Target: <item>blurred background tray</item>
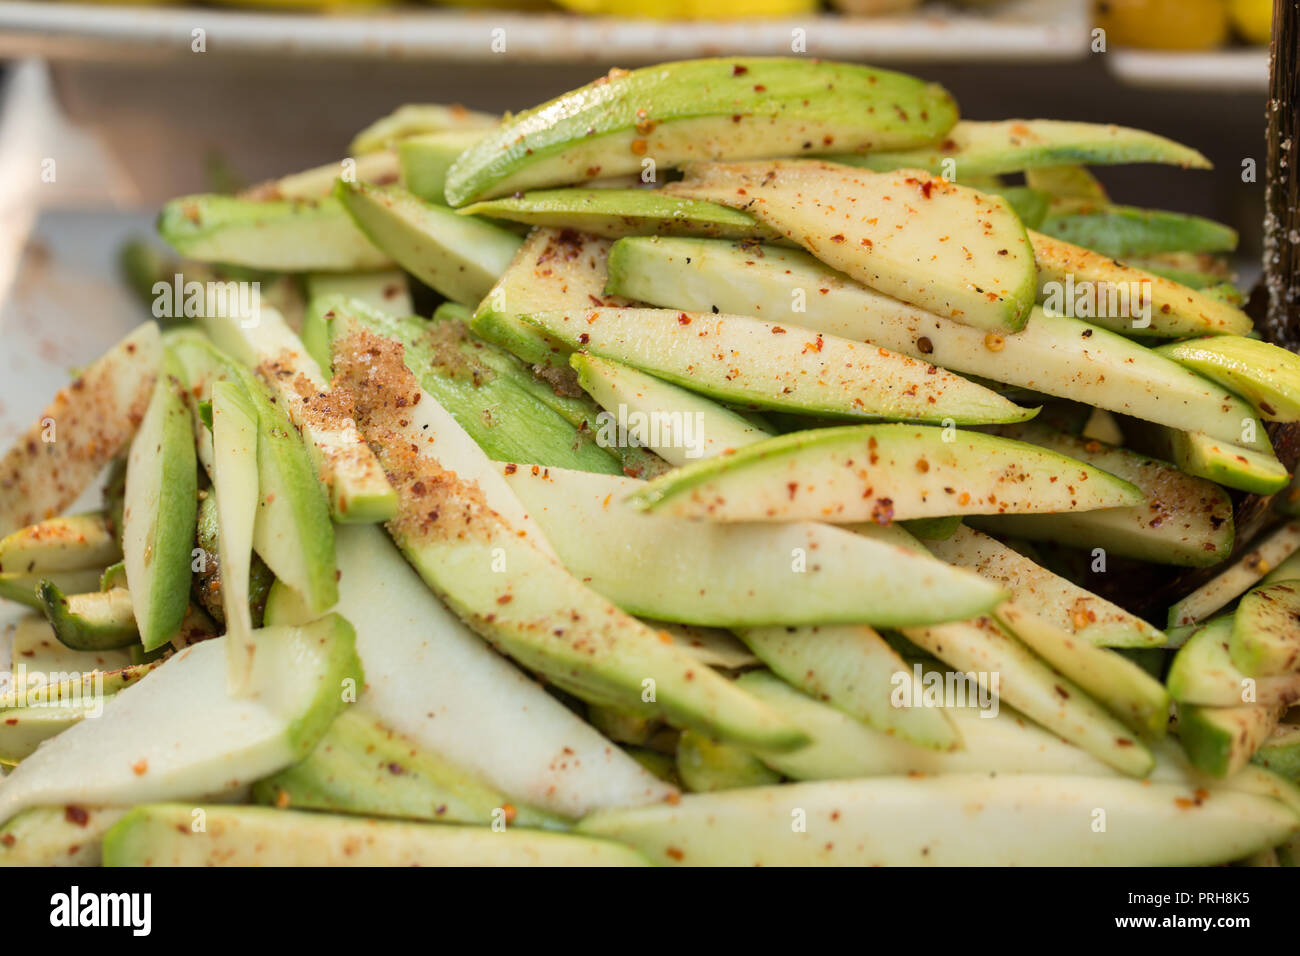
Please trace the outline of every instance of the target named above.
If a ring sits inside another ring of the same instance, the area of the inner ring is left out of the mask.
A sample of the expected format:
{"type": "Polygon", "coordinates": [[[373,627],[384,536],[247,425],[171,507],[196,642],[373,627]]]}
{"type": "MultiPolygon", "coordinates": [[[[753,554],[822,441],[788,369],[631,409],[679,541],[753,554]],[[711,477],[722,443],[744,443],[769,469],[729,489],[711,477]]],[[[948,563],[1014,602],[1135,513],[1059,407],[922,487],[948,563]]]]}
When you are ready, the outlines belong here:
{"type": "Polygon", "coordinates": [[[1266,93],[1268,85],[1268,49],[1260,47],[1232,49],[1203,53],[1121,50],[1112,51],[1104,59],[1112,74],[1121,82],[1134,87],[1167,90],[1266,93]]]}
{"type": "Polygon", "coordinates": [[[191,57],[192,30],[204,29],[208,52],[294,58],[341,57],[363,60],[413,59],[458,62],[505,62],[505,55],[493,49],[494,30],[504,30],[508,62],[636,64],[741,51],[756,55],[790,54],[793,29],[805,30],[809,55],[885,63],[905,60],[1034,62],[1076,59],[1086,56],[1090,21],[1090,0],[1011,0],[985,11],[929,6],[918,14],[864,18],[824,15],[775,20],[677,22],[502,11],[468,11],[432,7],[329,14],[229,10],[207,7],[134,7],[44,2],[0,2],[0,55],[34,55],[63,58],[191,57]]]}

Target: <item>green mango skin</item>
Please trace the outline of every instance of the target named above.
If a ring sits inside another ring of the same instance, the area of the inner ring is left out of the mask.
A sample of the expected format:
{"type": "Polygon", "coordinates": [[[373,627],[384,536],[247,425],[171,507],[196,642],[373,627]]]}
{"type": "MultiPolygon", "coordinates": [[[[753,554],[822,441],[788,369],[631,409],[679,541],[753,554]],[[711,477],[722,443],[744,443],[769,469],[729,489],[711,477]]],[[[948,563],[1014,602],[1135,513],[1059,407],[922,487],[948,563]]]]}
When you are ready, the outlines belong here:
{"type": "Polygon", "coordinates": [[[259,201],[219,195],[196,195],[173,199],[164,206],[157,223],[158,233],[182,255],[196,260],[278,271],[362,271],[390,267],[392,261],[365,238],[335,198],[259,201]]]}
{"type": "Polygon", "coordinates": [[[452,206],[527,190],[642,172],[647,158],[664,170],[690,160],[755,158],[912,148],[938,140],[957,120],[957,105],[943,88],[899,73],[848,64],[805,59],[740,57],[681,61],[626,72],[619,70],[512,118],[457,159],[447,174],[445,194],[452,206]]]}
{"type": "Polygon", "coordinates": [[[906,151],[875,151],[859,157],[833,156],[833,160],[880,171],[899,169],[922,169],[938,175],[955,175],[962,182],[973,177],[1017,172],[1040,167],[1069,164],[1102,165],[1148,162],[1202,169],[1210,168],[1210,162],[1197,151],[1150,132],[1112,125],[1040,119],[991,121],[987,122],[964,120],[954,125],[939,144],[906,151]]]}
{"type": "Polygon", "coordinates": [[[742,239],[757,238],[771,241],[779,236],[744,212],[704,200],[693,200],[644,189],[556,189],[535,191],[516,197],[507,197],[476,203],[461,210],[462,214],[509,220],[530,225],[573,228],[585,233],[611,238],[634,236],[673,235],[742,239]]]}
{"type": "Polygon", "coordinates": [[[1235,250],[1239,238],[1234,229],[1208,219],[1171,212],[1115,205],[1084,212],[1054,212],[1046,216],[1036,228],[1042,233],[1092,250],[1112,258],[1173,252],[1223,252],[1235,250]]]}

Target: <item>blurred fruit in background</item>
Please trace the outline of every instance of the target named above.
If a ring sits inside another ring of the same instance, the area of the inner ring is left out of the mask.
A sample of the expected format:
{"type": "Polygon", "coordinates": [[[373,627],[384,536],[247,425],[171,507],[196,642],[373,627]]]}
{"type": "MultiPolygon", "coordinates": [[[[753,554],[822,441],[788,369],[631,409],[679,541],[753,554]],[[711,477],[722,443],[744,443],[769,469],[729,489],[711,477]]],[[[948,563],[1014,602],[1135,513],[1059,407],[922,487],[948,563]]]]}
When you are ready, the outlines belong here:
{"type": "Polygon", "coordinates": [[[1230,43],[1234,36],[1251,45],[1268,44],[1271,30],[1272,0],[1096,0],[1096,24],[1106,31],[1108,44],[1116,46],[1175,51],[1202,51],[1218,49],[1230,43]]]}
{"type": "Polygon", "coordinates": [[[592,15],[604,15],[636,18],[682,20],[731,20],[789,16],[816,12],[820,5],[819,0],[555,0],[559,5],[571,11],[592,15]]]}
{"type": "Polygon", "coordinates": [[[1270,40],[1273,8],[1272,0],[1230,0],[1230,15],[1234,27],[1244,41],[1254,44],[1268,44],[1270,40]]]}
{"type": "MultiPolygon", "coordinates": [[[[205,0],[213,5],[220,6],[274,10],[314,12],[345,11],[351,9],[367,10],[391,6],[399,0],[205,0]]],[[[161,0],[161,2],[172,2],[172,0],[161,0]]],[[[192,0],[181,0],[181,2],[192,2],[192,0]]]]}
{"type": "Polygon", "coordinates": [[[883,15],[906,12],[919,6],[923,0],[831,0],[831,5],[845,14],[859,16],[872,16],[883,15]]]}
{"type": "Polygon", "coordinates": [[[1229,36],[1229,21],[1225,0],[1097,0],[1097,25],[1106,31],[1108,45],[1182,51],[1215,49],[1225,44],[1229,36]]]}

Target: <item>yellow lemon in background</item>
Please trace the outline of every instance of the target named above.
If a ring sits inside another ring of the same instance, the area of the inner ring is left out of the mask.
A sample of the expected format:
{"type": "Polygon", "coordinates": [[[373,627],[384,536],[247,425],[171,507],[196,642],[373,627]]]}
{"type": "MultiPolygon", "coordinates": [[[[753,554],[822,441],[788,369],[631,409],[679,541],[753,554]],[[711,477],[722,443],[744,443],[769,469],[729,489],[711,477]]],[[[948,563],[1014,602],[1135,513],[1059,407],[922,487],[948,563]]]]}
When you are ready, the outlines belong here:
{"type": "Polygon", "coordinates": [[[1230,14],[1232,23],[1239,35],[1246,41],[1253,44],[1269,44],[1272,24],[1273,4],[1272,0],[1230,0],[1230,14]]]}
{"type": "Polygon", "coordinates": [[[555,0],[559,5],[574,12],[635,18],[672,19],[705,19],[722,20],[783,17],[814,12],[819,8],[819,0],[555,0]]]}
{"type": "Polygon", "coordinates": [[[921,0],[830,0],[831,5],[846,14],[853,16],[875,16],[902,13],[920,6],[921,0]]]}
{"type": "Polygon", "coordinates": [[[1218,48],[1227,41],[1229,24],[1227,5],[1221,0],[1098,0],[1096,5],[1097,25],[1105,30],[1108,45],[1167,50],[1206,50],[1218,48]]]}

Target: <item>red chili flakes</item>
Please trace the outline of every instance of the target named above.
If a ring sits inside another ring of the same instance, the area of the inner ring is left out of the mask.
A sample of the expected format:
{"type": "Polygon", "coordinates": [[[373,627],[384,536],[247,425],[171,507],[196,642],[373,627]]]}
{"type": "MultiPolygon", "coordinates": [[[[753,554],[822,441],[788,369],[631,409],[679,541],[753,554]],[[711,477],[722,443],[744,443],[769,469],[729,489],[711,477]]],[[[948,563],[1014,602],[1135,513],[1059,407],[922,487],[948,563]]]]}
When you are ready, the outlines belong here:
{"type": "Polygon", "coordinates": [[[732,76],[739,76],[747,74],[749,71],[748,67],[740,64],[734,64],[732,72],[732,76]]]}
{"type": "Polygon", "coordinates": [[[878,498],[873,506],[871,519],[877,524],[883,526],[887,526],[892,523],[894,512],[892,498],[878,498]]]}
{"type": "Polygon", "coordinates": [[[830,237],[830,241],[837,243],[841,243],[845,242],[845,236],[842,234],[836,234],[830,237]]]}
{"type": "Polygon", "coordinates": [[[69,805],[65,807],[65,821],[82,827],[86,826],[89,820],[89,815],[85,809],[79,806],[73,805],[69,805]]]}
{"type": "Polygon", "coordinates": [[[683,326],[690,325],[692,321],[691,317],[684,313],[679,313],[677,319],[678,323],[683,326]]]}

